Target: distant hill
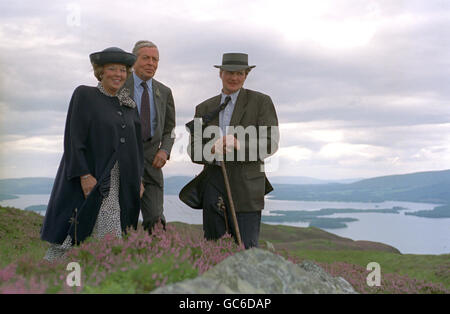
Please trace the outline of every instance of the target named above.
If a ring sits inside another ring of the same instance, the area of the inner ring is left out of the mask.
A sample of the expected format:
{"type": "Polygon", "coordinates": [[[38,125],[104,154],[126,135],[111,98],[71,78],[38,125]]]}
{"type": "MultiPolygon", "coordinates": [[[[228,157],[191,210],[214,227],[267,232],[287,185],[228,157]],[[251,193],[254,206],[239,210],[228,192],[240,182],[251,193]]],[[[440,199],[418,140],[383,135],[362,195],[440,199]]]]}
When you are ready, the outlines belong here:
{"type": "Polygon", "coordinates": [[[0,194],[0,201],[12,199],[17,199],[18,197],[14,195],[2,194],[0,194]]]}
{"type": "Polygon", "coordinates": [[[354,183],[348,184],[309,185],[279,184],[274,184],[275,190],[270,194],[273,199],[292,200],[319,201],[355,201],[368,202],[397,201],[424,202],[450,204],[450,170],[436,171],[414,173],[410,174],[386,176],[362,180],[354,183]]]}
{"type": "Polygon", "coordinates": [[[178,195],[182,188],[190,181],[195,177],[193,175],[192,177],[186,176],[173,176],[169,177],[165,177],[164,180],[164,193],[170,195],[178,195]]]}
{"type": "Polygon", "coordinates": [[[406,213],[404,214],[407,215],[411,215],[420,217],[433,218],[450,218],[450,204],[448,205],[440,206],[436,207],[432,210],[423,210],[414,212],[406,213]]]}
{"type": "Polygon", "coordinates": [[[364,179],[360,178],[351,179],[335,180],[323,180],[309,177],[299,176],[270,176],[269,179],[272,184],[311,184],[309,185],[323,184],[340,183],[344,184],[353,183],[364,179]]]}
{"type": "MultiPolygon", "coordinates": [[[[46,177],[37,177],[35,178],[2,179],[0,179],[0,200],[14,198],[14,195],[19,194],[50,194],[53,186],[54,179],[46,177]]],[[[165,178],[164,186],[165,184],[165,194],[178,194],[182,187],[194,177],[184,176],[173,176],[165,178]]]]}
{"type": "MultiPolygon", "coordinates": [[[[329,183],[330,181],[304,177],[271,177],[270,179],[275,189],[269,194],[271,198],[283,200],[326,201],[380,202],[389,200],[394,201],[426,202],[440,204],[450,204],[450,170],[443,170],[399,175],[395,175],[372,178],[346,184],[342,183],[329,183]],[[311,182],[307,184],[286,184],[286,182],[311,182]]],[[[7,198],[17,194],[50,194],[53,184],[53,178],[22,178],[18,179],[0,179],[0,194],[7,198]]],[[[165,194],[172,195],[178,195],[183,186],[191,180],[194,176],[173,176],[165,178],[164,183],[165,194]]]]}
{"type": "Polygon", "coordinates": [[[24,210],[29,211],[39,212],[41,211],[45,212],[47,209],[47,205],[31,205],[33,206],[29,206],[24,209],[24,210]]]}
{"type": "Polygon", "coordinates": [[[0,179],[0,194],[50,194],[53,185],[54,179],[45,177],[33,177],[29,178],[7,179],[0,179]]]}
{"type": "MultiPolygon", "coordinates": [[[[311,177],[295,176],[274,176],[268,178],[272,184],[308,184],[312,185],[325,184],[339,183],[343,184],[352,183],[363,179],[354,179],[332,180],[326,180],[316,179],[311,177]]],[[[165,186],[165,194],[173,194],[177,195],[183,187],[187,183],[195,177],[193,176],[173,176],[169,177],[166,177],[164,182],[165,186]]]]}

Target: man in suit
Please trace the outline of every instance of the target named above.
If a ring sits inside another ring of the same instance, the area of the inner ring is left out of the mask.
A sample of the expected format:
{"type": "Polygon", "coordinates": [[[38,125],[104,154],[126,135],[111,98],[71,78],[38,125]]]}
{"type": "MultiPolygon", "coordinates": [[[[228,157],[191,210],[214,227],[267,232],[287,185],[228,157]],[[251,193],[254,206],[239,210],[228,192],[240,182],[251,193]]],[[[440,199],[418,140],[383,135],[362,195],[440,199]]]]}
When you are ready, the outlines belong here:
{"type": "Polygon", "coordinates": [[[175,115],[175,107],[171,89],[161,83],[153,78],[158,67],[159,57],[159,52],[157,47],[153,42],[143,40],[136,42],[132,52],[138,57],[133,67],[133,73],[126,82],[124,87],[128,89],[136,103],[140,114],[144,152],[144,165],[143,188],[145,189],[141,200],[141,208],[143,219],[143,225],[150,233],[155,224],[161,222],[164,226],[166,222],[163,211],[164,183],[162,169],[169,158],[174,141],[175,115]]]}
{"type": "Polygon", "coordinates": [[[205,115],[210,116],[222,104],[220,112],[212,117],[208,127],[209,131],[198,133],[199,129],[191,135],[188,153],[194,163],[204,164],[204,175],[202,181],[203,228],[206,239],[217,239],[224,235],[227,231],[236,237],[230,210],[230,206],[219,161],[224,160],[229,181],[239,229],[242,241],[246,248],[258,246],[258,242],[261,218],[261,212],[264,207],[264,195],[273,190],[264,173],[264,159],[272,155],[277,151],[279,139],[277,114],[271,98],[263,93],[243,88],[244,83],[251,69],[256,66],[248,66],[248,55],[241,53],[227,53],[223,55],[222,65],[216,65],[220,70],[219,75],[222,82],[222,89],[221,94],[204,101],[196,107],[194,120],[201,117],[205,120],[205,115]],[[208,134],[212,135],[207,143],[208,134]]]}

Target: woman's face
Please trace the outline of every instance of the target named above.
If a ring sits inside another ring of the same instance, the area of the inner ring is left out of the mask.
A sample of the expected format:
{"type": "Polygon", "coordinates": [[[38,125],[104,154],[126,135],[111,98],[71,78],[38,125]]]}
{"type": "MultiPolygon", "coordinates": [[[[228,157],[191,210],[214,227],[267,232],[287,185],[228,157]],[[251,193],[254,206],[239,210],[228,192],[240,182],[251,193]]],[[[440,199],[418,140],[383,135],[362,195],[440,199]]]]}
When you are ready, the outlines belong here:
{"type": "Polygon", "coordinates": [[[123,86],[126,80],[127,76],[127,69],[125,65],[121,64],[105,64],[104,66],[102,79],[101,82],[106,91],[111,94],[115,95],[119,89],[123,86]]]}

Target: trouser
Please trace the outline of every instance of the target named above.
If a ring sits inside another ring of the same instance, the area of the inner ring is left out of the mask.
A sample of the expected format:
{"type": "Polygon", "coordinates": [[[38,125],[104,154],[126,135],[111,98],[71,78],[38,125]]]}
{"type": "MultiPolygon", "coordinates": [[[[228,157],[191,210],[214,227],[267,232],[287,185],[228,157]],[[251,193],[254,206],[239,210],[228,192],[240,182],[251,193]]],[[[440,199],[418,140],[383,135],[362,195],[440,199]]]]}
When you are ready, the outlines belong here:
{"type": "MultiPolygon", "coordinates": [[[[204,237],[208,240],[217,240],[227,232],[226,227],[228,223],[229,232],[236,240],[236,234],[226,190],[222,171],[219,166],[213,166],[208,168],[208,173],[204,182],[203,211],[203,223],[204,237]],[[226,214],[222,208],[218,205],[220,196],[224,202],[226,214]],[[225,215],[227,222],[225,224],[225,215]]],[[[241,237],[242,242],[246,249],[258,246],[258,240],[260,231],[261,215],[261,211],[253,212],[236,212],[236,216],[241,237]]],[[[239,205],[236,203],[235,208],[239,205]]]]}
{"type": "Polygon", "coordinates": [[[145,190],[143,195],[141,199],[141,210],[143,218],[143,225],[144,229],[149,231],[150,234],[153,228],[157,223],[161,222],[165,231],[166,220],[163,213],[163,200],[164,194],[163,189],[160,185],[155,182],[149,182],[144,185],[145,190]]]}

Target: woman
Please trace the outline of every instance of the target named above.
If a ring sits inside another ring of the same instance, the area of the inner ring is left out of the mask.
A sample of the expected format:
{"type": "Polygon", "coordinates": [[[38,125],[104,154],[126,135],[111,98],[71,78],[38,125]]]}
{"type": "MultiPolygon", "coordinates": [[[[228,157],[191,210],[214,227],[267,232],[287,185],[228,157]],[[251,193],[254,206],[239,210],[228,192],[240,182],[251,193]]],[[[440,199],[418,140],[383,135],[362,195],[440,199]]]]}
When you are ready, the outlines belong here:
{"type": "Polygon", "coordinates": [[[41,239],[52,243],[44,259],[51,261],[64,255],[70,247],[83,241],[90,235],[100,238],[109,232],[119,237],[130,226],[137,227],[142,191],[141,178],[143,174],[143,153],[140,121],[136,105],[129,95],[129,91],[122,88],[136,59],[135,55],[126,52],[118,48],[112,47],[90,55],[90,59],[94,69],[94,74],[99,82],[97,87],[80,86],[74,91],[70,103],[65,127],[64,152],[55,181],[41,232],[41,239]]]}

